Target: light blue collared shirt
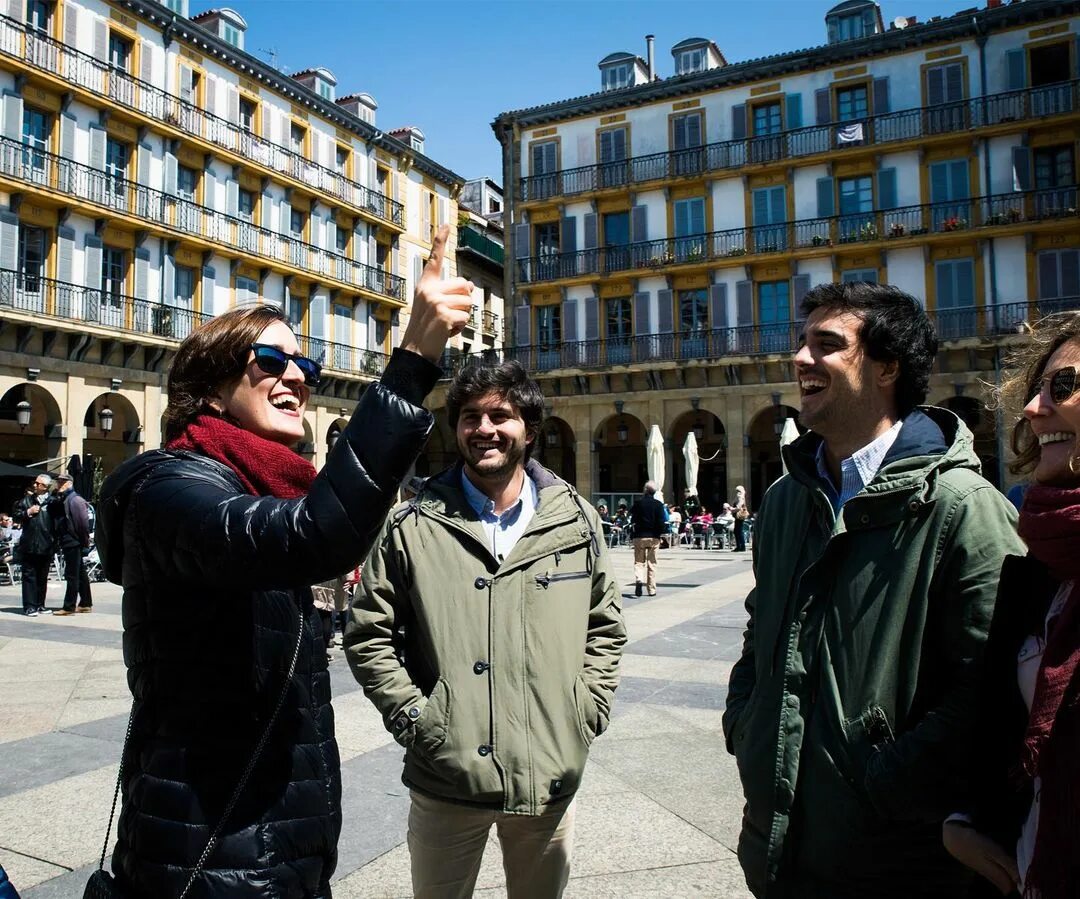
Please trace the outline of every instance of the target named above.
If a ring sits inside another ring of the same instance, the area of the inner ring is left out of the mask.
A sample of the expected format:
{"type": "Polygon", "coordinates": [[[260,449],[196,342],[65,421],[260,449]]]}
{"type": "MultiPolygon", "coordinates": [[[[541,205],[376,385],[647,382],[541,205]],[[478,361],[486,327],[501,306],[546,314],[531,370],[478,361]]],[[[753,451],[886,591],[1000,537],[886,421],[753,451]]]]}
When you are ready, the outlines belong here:
{"type": "Polygon", "coordinates": [[[900,420],[876,439],[841,461],[841,486],[838,494],[825,460],[824,441],[819,446],[816,457],[817,470],[832,504],[834,512],[838,513],[844,504],[858,493],[874,479],[886,456],[898,437],[903,422],[900,420]]]}
{"type": "Polygon", "coordinates": [[[467,502],[477,515],[485,534],[487,544],[494,558],[501,563],[508,556],[526,529],[535,513],[539,500],[537,489],[532,479],[525,473],[523,487],[517,500],[501,514],[496,514],[494,502],[471,482],[463,469],[462,474],[462,486],[467,502]]]}

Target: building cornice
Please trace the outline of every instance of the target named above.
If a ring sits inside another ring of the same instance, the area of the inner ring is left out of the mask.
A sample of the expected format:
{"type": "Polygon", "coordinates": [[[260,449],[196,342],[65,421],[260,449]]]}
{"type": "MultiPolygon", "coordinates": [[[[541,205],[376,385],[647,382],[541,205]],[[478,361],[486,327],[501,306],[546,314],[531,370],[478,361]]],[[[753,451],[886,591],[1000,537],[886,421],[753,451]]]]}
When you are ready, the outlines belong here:
{"type": "Polygon", "coordinates": [[[491,125],[499,140],[515,126],[525,128],[702,92],[732,87],[740,84],[857,62],[933,44],[978,36],[1032,22],[1080,13],[1080,0],[1015,0],[1010,4],[993,9],[968,10],[940,20],[887,31],[869,37],[730,64],[701,73],[670,77],[644,85],[588,95],[500,114],[491,125]]]}
{"type": "Polygon", "coordinates": [[[291,77],[227,42],[192,20],[178,16],[157,0],[113,0],[118,4],[162,30],[169,26],[170,39],[183,41],[202,52],[212,55],[231,67],[282,94],[291,101],[310,108],[335,125],[355,134],[366,142],[407,160],[412,167],[457,192],[465,182],[464,178],[348,112],[335,103],[327,101],[312,90],[294,81],[291,77]]]}

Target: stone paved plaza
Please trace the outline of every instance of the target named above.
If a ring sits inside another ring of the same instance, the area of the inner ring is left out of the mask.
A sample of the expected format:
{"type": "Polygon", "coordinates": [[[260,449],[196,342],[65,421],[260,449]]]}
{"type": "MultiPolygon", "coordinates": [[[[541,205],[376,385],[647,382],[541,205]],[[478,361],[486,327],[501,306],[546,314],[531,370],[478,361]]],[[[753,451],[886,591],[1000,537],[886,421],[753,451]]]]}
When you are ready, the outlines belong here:
{"type": "MultiPolygon", "coordinates": [[[[631,550],[613,550],[623,589],[628,638],[611,728],[594,743],[578,802],[576,849],[568,897],[724,897],[749,899],[735,855],[741,799],[735,764],[722,745],[721,722],[728,672],[739,651],[744,617],[742,601],[752,582],[749,554],[680,548],[662,551],[658,597],[633,597],[631,550]]],[[[88,616],[23,618],[17,587],[0,585],[0,861],[25,899],[77,898],[100,852],[129,705],[121,654],[120,590],[109,584],[95,584],[95,611],[88,616]]],[[[408,897],[411,893],[405,832],[408,797],[400,779],[402,753],[356,685],[339,650],[332,650],[331,674],[343,773],[344,822],[334,894],[337,899],[408,897]]],[[[504,896],[500,851],[493,838],[484,857],[477,896],[504,896]]],[[[64,585],[50,583],[49,607],[59,607],[64,585]]]]}

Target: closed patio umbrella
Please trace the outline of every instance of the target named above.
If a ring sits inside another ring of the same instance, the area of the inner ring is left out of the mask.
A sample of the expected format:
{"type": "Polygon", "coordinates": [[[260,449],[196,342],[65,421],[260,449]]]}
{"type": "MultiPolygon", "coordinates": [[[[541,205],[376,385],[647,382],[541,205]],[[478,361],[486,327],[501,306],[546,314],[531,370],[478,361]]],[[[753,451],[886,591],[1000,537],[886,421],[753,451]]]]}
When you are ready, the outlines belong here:
{"type": "MultiPolygon", "coordinates": [[[[785,446],[795,441],[800,435],[794,419],[790,418],[785,418],[781,432],[779,442],[781,449],[785,446]]],[[[781,459],[784,472],[787,473],[786,463],[783,460],[783,455],[781,452],[781,459]]]]}
{"type": "Polygon", "coordinates": [[[685,464],[686,485],[691,495],[696,496],[698,492],[697,484],[699,469],[699,458],[697,441],[693,430],[688,430],[683,446],[683,452],[685,464]]]}
{"type": "Polygon", "coordinates": [[[653,424],[650,429],[646,447],[648,476],[650,480],[656,483],[657,487],[656,499],[663,501],[662,489],[664,485],[665,465],[663,437],[658,425],[653,424]]]}

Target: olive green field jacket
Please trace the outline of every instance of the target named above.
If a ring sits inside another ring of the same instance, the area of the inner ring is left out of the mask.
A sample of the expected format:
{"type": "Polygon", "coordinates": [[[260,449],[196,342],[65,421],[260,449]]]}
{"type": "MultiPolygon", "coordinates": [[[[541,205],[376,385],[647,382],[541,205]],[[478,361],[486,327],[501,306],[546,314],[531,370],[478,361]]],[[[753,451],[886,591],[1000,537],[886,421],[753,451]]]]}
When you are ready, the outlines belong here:
{"type": "Polygon", "coordinates": [[[477,517],[460,487],[460,466],[428,481],[418,497],[391,513],[378,544],[366,564],[344,639],[346,656],[354,674],[397,741],[406,748],[403,781],[409,787],[436,798],[533,816],[573,796],[580,782],[591,742],[607,727],[618,678],[618,663],[626,638],[618,591],[597,513],[569,485],[532,460],[525,470],[537,487],[539,503],[525,532],[502,562],[494,558],[477,517]]]}
{"type": "Polygon", "coordinates": [[[731,674],[723,725],[728,748],[736,758],[746,801],[738,852],[749,886],[756,896],[819,895],[790,890],[802,881],[822,885],[822,896],[961,896],[968,873],[946,856],[941,845],[941,822],[956,807],[978,746],[975,707],[980,664],[1004,556],[1021,552],[1013,507],[981,474],[970,431],[951,411],[921,406],[907,418],[876,476],[836,514],[817,474],[815,455],[822,438],[810,432],[783,450],[788,470],[765,494],[755,523],[753,552],[756,585],[747,598],[748,621],[742,654],[731,674]]]}

